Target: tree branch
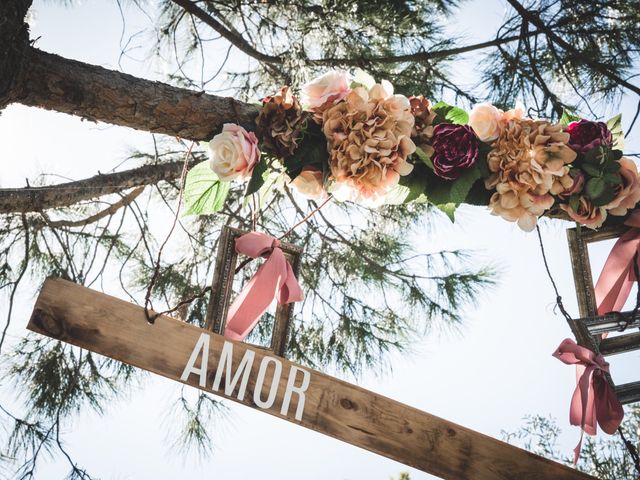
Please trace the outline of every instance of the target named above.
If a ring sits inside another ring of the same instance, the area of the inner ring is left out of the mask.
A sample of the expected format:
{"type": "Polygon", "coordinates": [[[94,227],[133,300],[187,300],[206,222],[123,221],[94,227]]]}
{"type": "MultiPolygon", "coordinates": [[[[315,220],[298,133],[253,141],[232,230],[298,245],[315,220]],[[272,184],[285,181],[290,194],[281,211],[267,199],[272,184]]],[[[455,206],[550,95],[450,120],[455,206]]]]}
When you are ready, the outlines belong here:
{"type": "Polygon", "coordinates": [[[181,160],[157,165],[148,165],[125,171],[108,174],[99,174],[90,178],[51,186],[33,187],[28,187],[20,189],[0,189],[0,214],[13,213],[39,212],[46,209],[64,207],[109,194],[120,192],[132,188],[156,183],[163,180],[173,179],[180,176],[184,164],[181,160]]]}
{"type": "Polygon", "coordinates": [[[258,113],[258,107],[226,97],[220,97],[143,79],[119,72],[65,58],[29,47],[25,52],[21,70],[8,97],[0,98],[0,106],[14,102],[80,116],[93,121],[100,121],[141,130],[181,137],[192,140],[208,140],[219,131],[224,123],[236,123],[251,128],[258,113]]]}
{"type": "Polygon", "coordinates": [[[218,33],[241,51],[251,57],[263,63],[278,64],[282,64],[283,60],[282,56],[278,56],[268,55],[257,50],[245,40],[239,32],[228,29],[217,20],[197,5],[189,0],[171,0],[176,4],[183,8],[185,11],[199,19],[218,33]]]}
{"type": "Polygon", "coordinates": [[[56,228],[63,227],[67,228],[84,226],[96,222],[105,217],[115,214],[119,209],[128,205],[132,202],[144,191],[145,186],[143,185],[136,188],[116,202],[95,214],[83,219],[77,220],[51,220],[47,219],[47,225],[52,228],[56,228]]]}
{"type": "Polygon", "coordinates": [[[507,0],[510,5],[514,8],[523,19],[536,27],[539,31],[544,33],[551,41],[581,60],[586,65],[620,85],[640,95],[640,87],[632,84],[612,72],[608,66],[599,62],[593,60],[570,44],[546,26],[544,21],[540,17],[529,10],[516,0],[507,0]]]}
{"type": "MultiPolygon", "coordinates": [[[[488,41],[470,45],[441,50],[425,51],[402,55],[362,58],[331,58],[309,59],[308,63],[316,65],[332,65],[359,66],[366,62],[389,64],[416,61],[424,61],[442,58],[498,46],[516,41],[520,38],[519,34],[507,37],[499,38],[488,41]]],[[[285,61],[281,55],[269,55],[259,51],[243,38],[238,32],[229,30],[217,20],[200,7],[190,0],[171,0],[175,3],[213,29],[237,48],[249,56],[261,62],[271,64],[281,64],[285,61]]],[[[533,37],[541,32],[533,31],[528,34],[533,37]]]]}

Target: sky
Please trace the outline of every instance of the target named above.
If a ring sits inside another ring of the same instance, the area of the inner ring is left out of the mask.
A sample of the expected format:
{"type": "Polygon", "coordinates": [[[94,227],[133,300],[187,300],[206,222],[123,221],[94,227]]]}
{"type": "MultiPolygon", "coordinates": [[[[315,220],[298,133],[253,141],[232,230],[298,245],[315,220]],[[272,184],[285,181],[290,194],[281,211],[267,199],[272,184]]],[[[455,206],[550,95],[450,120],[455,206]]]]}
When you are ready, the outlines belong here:
{"type": "MultiPolygon", "coordinates": [[[[357,383],[368,389],[499,439],[502,431],[516,431],[526,414],[551,414],[563,429],[560,446],[569,455],[580,433],[568,424],[568,408],[575,381],[574,370],[550,356],[553,351],[571,332],[562,317],[553,311],[554,294],[544,272],[535,234],[525,232],[480,208],[462,207],[454,225],[442,220],[433,230],[415,238],[430,250],[462,248],[475,250],[478,259],[496,265],[501,273],[497,286],[479,297],[477,307],[467,310],[461,331],[436,333],[421,340],[411,354],[391,357],[391,373],[368,372],[357,383]]],[[[253,478],[362,480],[387,480],[406,470],[413,480],[435,478],[385,458],[228,401],[230,416],[216,426],[214,455],[204,460],[192,455],[184,457],[171,448],[171,405],[180,386],[170,380],[148,375],[141,386],[113,405],[101,416],[87,411],[66,426],[65,441],[75,460],[102,479],[162,480],[179,478],[240,480],[253,478]]],[[[87,122],[71,116],[14,105],[0,114],[0,139],[3,151],[0,187],[17,187],[45,172],[76,179],[112,169],[131,149],[149,147],[151,135],[119,127],[87,122]]],[[[68,9],[53,2],[36,1],[32,38],[40,37],[35,46],[54,53],[149,78],[160,78],[162,64],[125,60],[118,65],[122,24],[116,2],[93,0],[68,9]]],[[[570,313],[578,315],[565,232],[566,222],[545,222],[542,229],[551,267],[570,313]]],[[[502,1],[468,1],[455,20],[470,42],[486,40],[505,13],[502,1]]],[[[22,336],[40,285],[25,283],[20,291],[10,333],[12,342],[22,336]]],[[[611,358],[613,377],[619,383],[634,380],[640,354],[611,358]]],[[[42,464],[38,478],[63,478],[68,466],[58,457],[42,464]]],[[[593,272],[599,272],[611,242],[592,249],[593,272]]],[[[126,28],[131,33],[148,24],[140,12],[130,11],[126,28]]],[[[640,151],[640,132],[635,131],[627,141],[627,151],[640,151]]],[[[17,403],[12,388],[0,388],[1,403],[17,403]]],[[[473,61],[458,73],[471,84],[474,79],[473,61]]],[[[621,109],[627,120],[631,118],[635,104],[625,98],[621,109]]],[[[0,314],[5,315],[6,304],[1,305],[0,314]]]]}

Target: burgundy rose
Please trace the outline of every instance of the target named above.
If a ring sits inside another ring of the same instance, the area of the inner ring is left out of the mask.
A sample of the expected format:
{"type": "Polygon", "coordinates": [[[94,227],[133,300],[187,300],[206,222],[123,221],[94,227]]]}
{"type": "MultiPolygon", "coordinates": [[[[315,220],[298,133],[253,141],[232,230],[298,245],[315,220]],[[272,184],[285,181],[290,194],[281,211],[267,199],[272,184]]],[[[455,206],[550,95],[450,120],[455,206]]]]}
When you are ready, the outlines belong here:
{"type": "Polygon", "coordinates": [[[465,125],[439,124],[434,128],[432,140],[432,144],[434,151],[432,158],[435,174],[447,180],[455,180],[461,175],[462,171],[471,167],[475,164],[478,156],[478,140],[471,127],[465,125]]]}
{"type": "Polygon", "coordinates": [[[570,123],[565,130],[570,136],[568,144],[570,148],[579,153],[585,153],[594,148],[600,146],[606,146],[611,147],[613,144],[613,137],[606,124],[602,122],[596,122],[585,120],[570,123]]]}

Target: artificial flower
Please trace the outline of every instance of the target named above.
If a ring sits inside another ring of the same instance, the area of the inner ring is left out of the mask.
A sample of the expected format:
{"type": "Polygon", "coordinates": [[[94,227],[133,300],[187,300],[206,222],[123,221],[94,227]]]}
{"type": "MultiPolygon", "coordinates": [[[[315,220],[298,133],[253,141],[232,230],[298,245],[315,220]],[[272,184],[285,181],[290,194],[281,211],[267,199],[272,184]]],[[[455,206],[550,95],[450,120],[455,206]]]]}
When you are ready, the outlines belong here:
{"type": "Polygon", "coordinates": [[[550,194],[536,195],[529,192],[524,192],[518,195],[503,184],[498,184],[496,192],[491,196],[489,206],[491,210],[492,214],[500,216],[506,220],[517,223],[520,228],[525,231],[532,231],[536,226],[538,217],[554,205],[554,199],[550,194]]]}
{"type": "Polygon", "coordinates": [[[621,184],[616,187],[615,192],[615,196],[613,200],[604,206],[608,213],[617,216],[622,216],[626,215],[629,209],[633,209],[640,200],[640,180],[638,170],[634,161],[623,156],[619,161],[620,167],[619,174],[621,178],[621,184]]]}
{"type": "Polygon", "coordinates": [[[323,75],[302,86],[301,93],[301,101],[304,106],[312,111],[323,111],[346,97],[350,90],[350,78],[347,72],[341,71],[330,71],[323,75]]]}
{"type": "Polygon", "coordinates": [[[258,148],[258,142],[257,138],[253,132],[248,132],[241,126],[234,124],[224,124],[222,132],[214,137],[209,143],[209,149],[210,167],[222,181],[230,181],[234,179],[238,179],[243,180],[251,177],[254,168],[260,159],[260,152],[258,148]]]}
{"type": "Polygon", "coordinates": [[[434,129],[433,122],[436,116],[435,112],[433,111],[431,102],[421,95],[409,97],[411,112],[414,117],[415,121],[411,134],[412,141],[430,157],[433,153],[433,149],[430,143],[432,138],[434,129]]]}
{"type": "Polygon", "coordinates": [[[256,132],[266,149],[282,158],[290,157],[297,149],[308,114],[303,111],[297,98],[292,94],[290,88],[285,86],[275,95],[267,97],[263,100],[263,107],[256,120],[256,132]]]}
{"type": "Polygon", "coordinates": [[[326,198],[327,195],[323,185],[323,173],[320,169],[306,165],[302,170],[300,174],[293,180],[291,184],[297,192],[306,197],[312,199],[321,199],[326,198]]]}
{"type": "Polygon", "coordinates": [[[575,210],[568,204],[560,204],[559,207],[567,213],[571,219],[580,224],[588,227],[594,229],[601,227],[607,216],[607,210],[603,207],[598,207],[593,204],[591,200],[584,196],[580,196],[579,200],[577,204],[577,209],[575,210]]]}
{"type": "Polygon", "coordinates": [[[511,221],[518,221],[519,226],[528,232],[535,227],[537,217],[553,204],[553,195],[558,195],[570,188],[574,182],[567,167],[576,157],[576,152],[567,146],[569,135],[562,131],[561,125],[540,121],[511,119],[504,128],[487,157],[488,166],[492,174],[484,181],[487,189],[497,189],[490,202],[491,212],[511,221]]]}
{"type": "Polygon", "coordinates": [[[458,178],[463,171],[475,165],[478,155],[478,142],[475,134],[471,127],[467,125],[439,124],[434,129],[432,141],[432,145],[434,152],[431,159],[434,167],[434,173],[440,177],[449,180],[454,180],[458,178]]]}
{"type": "Polygon", "coordinates": [[[577,122],[572,122],[565,128],[570,137],[568,144],[574,150],[579,153],[585,154],[590,150],[598,146],[602,146],[611,147],[613,143],[613,137],[606,124],[602,122],[596,122],[585,120],[581,120],[577,122]]]}
{"type": "Polygon", "coordinates": [[[393,88],[389,82],[384,81],[369,89],[359,86],[353,89],[344,100],[327,109],[323,115],[323,130],[328,142],[330,170],[334,181],[347,187],[355,192],[355,198],[359,201],[383,196],[398,183],[400,176],[408,175],[413,170],[413,165],[407,162],[408,156],[414,152],[416,147],[410,137],[414,122],[409,101],[405,96],[393,94],[393,88]]]}
{"type": "Polygon", "coordinates": [[[520,120],[524,119],[524,106],[521,102],[517,102],[514,108],[505,112],[501,112],[501,121],[503,128],[510,120],[520,120]]]}
{"type": "Polygon", "coordinates": [[[572,183],[567,188],[558,195],[563,198],[568,198],[574,195],[581,193],[584,187],[585,181],[585,175],[581,170],[571,171],[572,183]]]}
{"type": "Polygon", "coordinates": [[[502,122],[503,112],[491,104],[486,102],[475,105],[469,114],[469,119],[468,123],[480,140],[484,142],[490,142],[497,139],[502,129],[501,122],[502,122]]]}

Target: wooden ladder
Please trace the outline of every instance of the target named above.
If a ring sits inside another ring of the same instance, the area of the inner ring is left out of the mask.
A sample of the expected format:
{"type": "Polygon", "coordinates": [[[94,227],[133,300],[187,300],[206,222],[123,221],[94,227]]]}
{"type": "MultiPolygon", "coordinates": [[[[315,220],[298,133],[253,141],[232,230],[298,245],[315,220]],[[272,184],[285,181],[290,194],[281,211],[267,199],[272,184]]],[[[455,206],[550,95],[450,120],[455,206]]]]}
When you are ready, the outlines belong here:
{"type": "MultiPolygon", "coordinates": [[[[640,319],[640,315],[632,316],[633,312],[611,313],[601,316],[597,316],[597,311],[592,273],[589,259],[588,244],[595,242],[617,238],[627,231],[629,227],[622,226],[604,228],[597,231],[584,228],[580,229],[575,228],[567,230],[567,235],[579,310],[581,318],[570,321],[569,325],[579,344],[605,356],[640,350],[640,319]],[[608,337],[608,333],[625,331],[623,335],[608,337]]],[[[616,385],[610,375],[606,375],[614,388],[622,405],[640,401],[640,380],[624,384],[616,385]]]]}

